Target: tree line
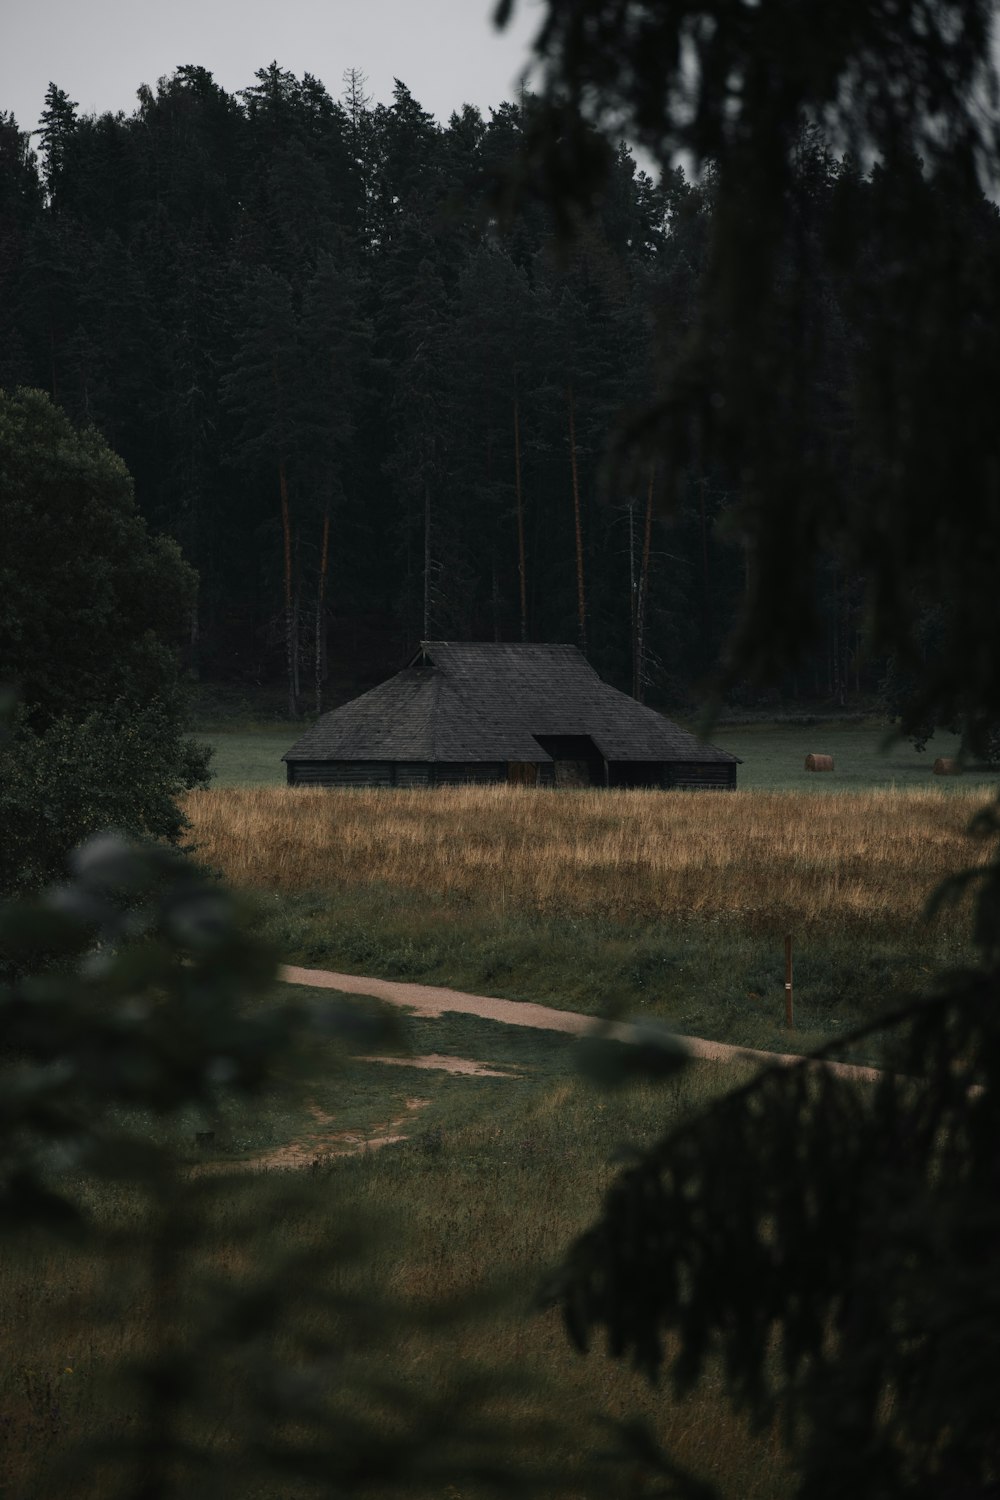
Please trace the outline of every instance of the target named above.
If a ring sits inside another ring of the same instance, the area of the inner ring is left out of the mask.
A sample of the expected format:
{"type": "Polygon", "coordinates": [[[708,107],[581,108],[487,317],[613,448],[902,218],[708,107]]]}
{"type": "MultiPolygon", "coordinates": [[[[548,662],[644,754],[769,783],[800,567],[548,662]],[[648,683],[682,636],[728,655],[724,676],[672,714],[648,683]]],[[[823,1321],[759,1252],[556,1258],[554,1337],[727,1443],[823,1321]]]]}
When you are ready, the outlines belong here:
{"type": "MultiPolygon", "coordinates": [[[[299,79],[273,63],[231,95],[203,67],[185,66],[140,91],[132,114],[84,115],[57,85],[48,89],[36,149],[9,114],[0,121],[0,383],[43,388],[78,426],[94,425],[133,473],[140,510],[151,526],[175,538],[202,581],[188,626],[190,664],[205,677],[251,683],[284,680],[292,714],[330,707],[331,685],[382,675],[426,637],[576,641],[613,680],[656,703],[691,703],[714,668],[755,584],[753,552],[736,519],[741,475],[692,457],[665,517],[665,476],[657,462],[607,480],[606,434],[656,397],[664,352],[689,342],[699,287],[706,275],[716,188],[711,170],[693,184],[676,168],[651,181],[624,145],[609,151],[609,170],[567,249],[542,198],[524,198],[514,219],[501,214],[504,189],[539,108],[530,96],[483,114],[468,104],[442,127],[397,80],[391,105],[372,104],[359,71],[349,70],[339,100],[309,73],[299,79]]],[[[799,232],[815,244],[815,272],[804,292],[810,332],[828,351],[824,381],[806,393],[818,442],[835,444],[849,394],[849,346],[864,335],[865,311],[843,295],[823,257],[825,238],[846,192],[878,204],[894,185],[833,154],[815,134],[803,138],[794,188],[799,232]]],[[[821,616],[782,692],[836,702],[879,691],[887,663],[866,648],[859,579],[830,562],[817,580],[821,616]]],[[[997,233],[984,203],[964,210],[976,235],[997,233]]],[[[878,270],[881,252],[873,233],[858,251],[878,270]]]]}

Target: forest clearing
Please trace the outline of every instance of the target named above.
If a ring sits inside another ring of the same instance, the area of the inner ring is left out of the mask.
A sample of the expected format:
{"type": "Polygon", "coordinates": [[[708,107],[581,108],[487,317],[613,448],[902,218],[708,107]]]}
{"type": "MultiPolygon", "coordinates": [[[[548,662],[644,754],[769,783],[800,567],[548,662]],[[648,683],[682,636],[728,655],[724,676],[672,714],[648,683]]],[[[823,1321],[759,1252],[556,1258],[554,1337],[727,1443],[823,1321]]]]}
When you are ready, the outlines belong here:
{"type": "Polygon", "coordinates": [[[423,8],[285,6],[208,29],[203,7],[172,7],[159,63],[144,32],[88,7],[84,35],[36,5],[8,49],[23,104],[0,110],[0,1131],[1,1500],[879,1500],[991,1500],[1000,1485],[1000,1193],[1000,636],[997,631],[1000,332],[1000,0],[860,6],[671,6],[663,0],[490,0],[501,33],[525,21],[523,71],[488,86],[459,1],[423,8]],[[442,92],[428,109],[397,73],[432,55],[442,92]],[[349,52],[371,21],[372,66],[349,52]],[[344,71],[339,99],[313,69],[344,71]]]}
{"type": "MultiPolygon", "coordinates": [[[[337,1041],[312,1046],[304,1070],[277,1093],[223,1113],[211,1147],[187,1152],[193,1193],[210,1161],[212,1196],[203,1248],[185,1264],[187,1306],[198,1306],[199,1287],[247,1285],[257,1257],[290,1264],[320,1240],[331,1201],[341,1223],[379,1225],[364,1257],[313,1270],[303,1325],[312,1344],[342,1340],[343,1299],[415,1308],[388,1348],[356,1343],[332,1422],[360,1422],[368,1435],[387,1419],[374,1392],[387,1379],[428,1404],[482,1388],[490,1430],[510,1433],[523,1469],[559,1474],[546,1494],[598,1495],[605,1482],[596,1453],[607,1444],[607,1420],[643,1419],[664,1449],[735,1500],[782,1500],[795,1486],[773,1429],[755,1433],[723,1404],[719,1369],[684,1403],[667,1400],[624,1363],[572,1352],[555,1311],[537,1304],[544,1277],[595,1214],[622,1145],[639,1148],[757,1071],[748,1061],[697,1061],[675,1082],[605,1094],[578,1078],[574,1037],[450,1012],[407,1018],[405,1044],[391,1065],[347,1054],[337,1041]],[[419,1066],[428,1055],[477,1060],[478,1073],[419,1066]]],[[[186,804],[199,857],[256,901],[279,933],[278,906],[297,914],[299,955],[327,924],[336,943],[345,900],[372,943],[402,915],[412,944],[434,950],[443,924],[469,946],[510,926],[528,967],[549,947],[566,985],[556,1003],[567,1007],[581,967],[594,963],[583,932],[643,962],[634,922],[673,935],[686,930],[692,983],[711,987],[723,965],[755,964],[786,921],[823,953],[829,983],[849,971],[863,984],[873,952],[927,956],[922,910],[937,882],[981,853],[964,831],[980,799],[974,790],[939,792],[668,794],[473,788],[430,793],[226,787],[193,794],[186,804]],[[539,923],[526,956],[515,908],[539,923]]],[[[58,1487],[60,1455],[94,1432],[128,1434],[129,1406],[110,1406],[106,1372],[159,1336],[154,1292],[116,1264],[48,1256],[7,1261],[2,1297],[17,1312],[19,1360],[8,1373],[3,1394],[24,1444],[10,1467],[58,1487]],[[89,1323],[85,1348],[76,1348],[60,1309],[95,1303],[120,1314],[89,1323]]],[[[137,1232],[145,1209],[111,1185],[96,1194],[110,1222],[137,1232]]],[[[779,1040],[780,1051],[827,1039],[817,1031],[767,1033],[756,1017],[748,1041],[779,1040]]],[[[212,1419],[238,1425],[237,1395],[219,1394],[212,1419]]],[[[710,1033],[732,995],[701,997],[710,1033]]],[[[295,1000],[325,1006],[331,994],[294,985],[295,1000]]],[[[856,1014],[886,998],[855,993],[856,1014]]],[[[656,966],[646,974],[648,1000],[655,1001],[656,966]]],[[[668,993],[675,979],[669,966],[658,970],[668,993]]],[[[473,1480],[455,1495],[482,1493],[473,1480]]]]}

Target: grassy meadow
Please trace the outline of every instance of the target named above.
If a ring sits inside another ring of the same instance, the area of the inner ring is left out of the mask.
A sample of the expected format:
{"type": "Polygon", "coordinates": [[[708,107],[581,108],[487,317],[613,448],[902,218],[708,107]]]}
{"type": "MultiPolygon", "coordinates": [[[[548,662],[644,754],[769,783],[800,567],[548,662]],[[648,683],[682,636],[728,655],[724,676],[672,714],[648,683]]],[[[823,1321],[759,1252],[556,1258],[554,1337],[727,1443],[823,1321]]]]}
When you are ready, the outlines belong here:
{"type": "MultiPolygon", "coordinates": [[[[595,1212],[619,1147],[642,1143],[748,1074],[702,1063],[669,1086],[601,1096],[573,1079],[570,1042],[535,1033],[492,1035],[487,1023],[465,1018],[434,1046],[503,1060],[516,1078],[467,1078],[398,1066],[381,1087],[421,1106],[410,1138],[393,1147],[338,1157],[338,1140],[319,1140],[305,1171],[286,1172],[267,1165],[276,1140],[275,1121],[230,1121],[234,1131],[206,1180],[202,1161],[190,1165],[173,1210],[206,1212],[204,1240],[185,1257],[182,1283],[174,1287],[181,1339],[212,1299],[233,1296],[267,1265],[296,1266],[308,1254],[309,1282],[290,1270],[290,1323],[276,1356],[309,1366],[327,1341],[341,1353],[323,1380],[326,1422],[394,1433],[402,1421],[444,1411],[441,1453],[462,1449],[465,1422],[485,1433],[472,1444],[526,1474],[537,1469],[560,1472],[540,1493],[584,1498],[639,1494],[634,1463],[609,1469],[598,1456],[613,1446],[606,1420],[643,1418],[671,1457],[715,1482],[731,1500],[775,1500],[789,1493],[789,1472],[773,1433],[754,1434],[721,1402],[721,1371],[680,1404],[597,1350],[584,1359],[569,1347],[556,1312],[538,1308],[538,1285],[595,1212]],[[344,1225],[362,1234],[362,1255],[342,1244],[344,1225]],[[385,1395],[387,1379],[399,1388],[398,1406],[385,1395]]],[[[88,1482],[73,1452],[99,1435],[124,1450],[137,1419],[139,1397],[113,1376],[116,1366],[140,1360],[165,1334],[155,1283],[128,1232],[144,1233],[143,1205],[113,1184],[96,1192],[95,1211],[122,1239],[104,1261],[40,1243],[0,1261],[0,1293],[12,1352],[0,1376],[0,1400],[10,1441],[0,1463],[4,1493],[102,1500],[114,1490],[105,1466],[88,1482]]],[[[236,1373],[211,1391],[206,1426],[189,1433],[223,1456],[253,1420],[255,1439],[267,1438],[266,1417],[245,1411],[246,1393],[236,1373]]],[[[378,1065],[319,1057],[305,1096],[318,1114],[364,1094],[378,1065]]],[[[192,1495],[230,1494],[272,1500],[330,1493],[323,1486],[246,1474],[232,1491],[211,1473],[192,1479],[192,1495]]],[[[456,1499],[493,1491],[471,1484],[394,1486],[364,1486],[366,1494],[443,1494],[456,1499]]]]}
{"type": "MultiPolygon", "coordinates": [[[[239,889],[287,962],[452,986],[582,1010],[660,1016],[682,1032],[785,1052],[831,1042],[969,955],[967,909],[950,908],[928,924],[925,903],[943,877],[987,855],[965,830],[995,778],[931,778],[926,757],[910,767],[878,758],[876,733],[851,726],[839,741],[831,729],[739,730],[742,791],[730,794],[449,789],[436,792],[287,790],[274,763],[295,734],[273,729],[216,736],[218,782],[186,800],[197,857],[239,889]],[[797,1031],[783,1028],[783,935],[794,935],[797,1031]],[[839,771],[798,784],[792,752],[833,752],[839,771]]],[[[447,1012],[439,1019],[407,1017],[404,1046],[389,1061],[348,1055],[333,1041],[312,1038],[298,1067],[267,1097],[223,1111],[210,1145],[180,1131],[181,1184],[204,1217],[205,1234],[185,1257],[178,1318],[197,1319],[271,1263],[288,1264],[289,1323],[274,1349],[296,1369],[320,1371],[324,1420],[375,1438],[445,1410],[440,1451],[460,1441],[462,1404],[481,1388],[484,1406],[469,1409],[520,1470],[550,1470],[542,1495],[635,1496],[649,1487],[634,1465],[605,1470],[598,1455],[612,1445],[607,1419],[644,1418],[670,1457],[715,1484],[725,1500],[785,1500],[795,1483],[775,1432],[750,1433],[726,1401],[721,1370],[680,1403],[596,1350],[584,1359],[571,1349],[555,1312],[538,1307],[538,1288],[571,1241],[592,1220],[624,1146],[640,1146],[751,1075],[745,1064],[697,1062],[671,1084],[603,1095],[578,1080],[571,1038],[447,1012]],[[478,1073],[420,1066],[428,1054],[488,1068],[478,1073]],[[350,1257],[340,1242],[365,1224],[362,1254],[350,1257]],[[403,1408],[388,1411],[388,1383],[399,1383],[403,1408]],[[380,1324],[373,1310],[386,1299],[394,1310],[380,1324]]],[[[0,1494],[102,1500],[115,1491],[105,1472],[85,1482],[73,1452],[98,1436],[125,1444],[138,1412],[136,1388],[112,1374],[172,1334],[142,1262],[145,1204],[122,1186],[80,1184],[118,1238],[104,1259],[39,1243],[0,1260],[0,1297],[12,1355],[0,1373],[0,1494]]],[[[249,1428],[240,1363],[212,1392],[201,1438],[223,1455],[249,1428]]],[[[322,1482],[248,1476],[230,1492],[209,1471],[194,1494],[278,1500],[330,1493],[322,1482]]],[[[463,1500],[492,1492],[473,1480],[403,1488],[463,1500]]],[[[329,1007],[331,991],[282,986],[305,1007],[329,1007]]]]}
{"type": "Polygon", "coordinates": [[[519,788],[341,791],[243,786],[192,794],[186,805],[199,857],[257,900],[287,961],[346,972],[434,983],[598,1013],[654,1014],[686,1033],[779,1051],[827,1042],[967,956],[967,914],[950,908],[929,925],[924,914],[930,894],[947,875],[986,856],[964,831],[981,797],[973,789],[842,792],[819,797],[777,792],[702,793],[542,792],[519,788]],[[794,937],[797,1029],[792,1035],[783,1026],[783,935],[794,937]]]}

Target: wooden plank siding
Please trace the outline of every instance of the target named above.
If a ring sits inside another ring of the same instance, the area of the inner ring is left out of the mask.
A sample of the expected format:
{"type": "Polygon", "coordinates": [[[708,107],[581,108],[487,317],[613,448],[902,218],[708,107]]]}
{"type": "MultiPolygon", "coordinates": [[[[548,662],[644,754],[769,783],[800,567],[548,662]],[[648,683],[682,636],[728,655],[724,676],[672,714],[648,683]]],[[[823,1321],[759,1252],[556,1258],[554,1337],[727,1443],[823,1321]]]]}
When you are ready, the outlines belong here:
{"type": "Polygon", "coordinates": [[[288,785],[339,786],[355,786],[359,787],[390,786],[394,784],[394,765],[389,762],[343,761],[291,762],[286,763],[288,785]]]}
{"type": "Polygon", "coordinates": [[[433,767],[426,763],[394,762],[395,776],[394,785],[401,787],[427,787],[433,785],[433,767]]]}
{"type": "Polygon", "coordinates": [[[307,785],[329,787],[384,787],[423,788],[444,785],[486,784],[506,780],[506,763],[439,763],[352,761],[288,761],[287,766],[287,784],[292,785],[307,785]]]}
{"type": "Polygon", "coordinates": [[[474,784],[488,784],[507,781],[507,762],[458,763],[440,762],[433,766],[435,784],[439,786],[474,784]]]}
{"type": "Polygon", "coordinates": [[[664,786],[669,789],[710,790],[736,790],[737,763],[703,763],[667,762],[664,767],[664,786]]]}
{"type": "MultiPolygon", "coordinates": [[[[503,762],[443,763],[339,761],[317,762],[296,761],[287,763],[287,784],[332,787],[386,787],[421,788],[505,782],[509,780],[509,766],[503,762]]],[[[658,765],[655,777],[650,763],[641,763],[642,776],[636,775],[639,766],[626,763],[610,763],[610,785],[620,787],[707,790],[731,790],[736,788],[736,765],[675,762],[658,765]]],[[[557,766],[550,762],[538,764],[537,786],[548,787],[561,784],[557,766]]]]}

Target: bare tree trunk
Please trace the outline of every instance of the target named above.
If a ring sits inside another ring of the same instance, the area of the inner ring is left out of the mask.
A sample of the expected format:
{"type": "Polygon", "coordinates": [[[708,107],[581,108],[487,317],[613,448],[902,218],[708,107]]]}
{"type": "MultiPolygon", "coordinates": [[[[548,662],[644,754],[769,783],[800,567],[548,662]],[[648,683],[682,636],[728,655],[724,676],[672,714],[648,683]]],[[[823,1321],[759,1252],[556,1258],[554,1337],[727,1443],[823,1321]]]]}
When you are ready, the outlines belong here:
{"type": "Polygon", "coordinates": [[[587,648],[586,604],[581,517],[575,431],[575,410],[572,384],[567,388],[570,453],[574,514],[577,584],[578,628],[580,649],[586,654],[587,648]]]}
{"type": "Polygon", "coordinates": [[[425,477],[424,486],[424,584],[423,607],[423,623],[422,640],[429,640],[431,635],[431,559],[432,517],[429,481],[425,477]]]}
{"type": "Polygon", "coordinates": [[[835,566],[832,573],[831,626],[830,638],[831,642],[831,697],[840,707],[845,705],[845,685],[846,665],[843,658],[842,624],[843,618],[843,582],[839,569],[835,566]]]}
{"type": "Polygon", "coordinates": [[[699,496],[700,526],[701,530],[703,571],[703,606],[705,641],[706,647],[711,647],[714,630],[708,538],[708,533],[705,494],[707,480],[703,478],[698,482],[699,496]]]}
{"type": "Polygon", "coordinates": [[[638,627],[638,589],[635,548],[635,507],[634,500],[628,500],[628,511],[629,596],[630,604],[630,638],[632,669],[632,695],[637,701],[639,694],[638,627]]]}
{"type": "Polygon", "coordinates": [[[519,403],[515,396],[513,410],[514,422],[515,466],[515,479],[517,510],[519,581],[520,603],[520,634],[522,642],[526,642],[528,638],[525,526],[522,479],[519,408],[519,403]]]}
{"type": "MultiPolygon", "coordinates": [[[[278,465],[283,545],[283,581],[286,657],[290,717],[297,718],[299,712],[298,689],[298,653],[296,603],[293,597],[293,572],[292,541],[287,476],[283,450],[279,447],[278,465]]],[[[276,357],[272,361],[272,372],[275,395],[275,407],[280,445],[283,432],[283,395],[276,357]]]]}
{"type": "Polygon", "coordinates": [[[846,707],[849,682],[850,596],[849,578],[846,574],[841,576],[840,587],[840,611],[838,623],[841,638],[840,651],[840,678],[838,690],[840,707],[846,707]]]}
{"type": "Polygon", "coordinates": [[[834,569],[832,584],[831,657],[831,697],[836,701],[839,697],[840,670],[839,651],[839,603],[838,580],[836,569],[834,569]]]}
{"type": "Polygon", "coordinates": [[[54,325],[50,303],[49,310],[48,327],[52,393],[53,402],[58,404],[59,398],[56,364],[54,325]]]}
{"type": "Polygon", "coordinates": [[[491,557],[492,605],[494,640],[498,644],[501,640],[500,600],[499,582],[496,552],[494,548],[491,557]]]}
{"type": "Polygon", "coordinates": [[[637,623],[636,628],[637,650],[638,690],[635,695],[639,702],[643,702],[646,683],[645,661],[646,651],[646,628],[650,570],[654,485],[654,473],[651,471],[647,489],[642,556],[637,607],[637,623]]]}
{"type": "Polygon", "coordinates": [[[296,688],[297,660],[294,607],[292,581],[293,570],[292,561],[292,544],[287,479],[284,458],[279,460],[279,482],[283,543],[283,569],[286,659],[290,715],[294,718],[298,716],[298,704],[296,688]]]}
{"type": "Polygon", "coordinates": [[[294,698],[297,705],[301,705],[301,638],[300,623],[301,601],[301,577],[300,538],[297,531],[294,537],[295,559],[292,626],[293,650],[293,672],[294,698]]]}
{"type": "Polygon", "coordinates": [[[322,703],[324,674],[325,670],[325,597],[328,566],[330,524],[329,501],[324,509],[317,595],[315,630],[315,700],[317,717],[323,712],[322,703]]]}

